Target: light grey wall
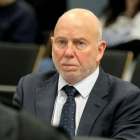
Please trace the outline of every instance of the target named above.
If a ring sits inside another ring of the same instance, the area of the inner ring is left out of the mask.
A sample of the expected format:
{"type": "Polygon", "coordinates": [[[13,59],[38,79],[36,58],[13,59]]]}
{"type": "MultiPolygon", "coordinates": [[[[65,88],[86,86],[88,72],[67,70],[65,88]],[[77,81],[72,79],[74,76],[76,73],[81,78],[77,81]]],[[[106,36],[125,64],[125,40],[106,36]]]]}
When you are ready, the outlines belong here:
{"type": "Polygon", "coordinates": [[[91,11],[98,17],[100,17],[101,13],[102,10],[105,5],[107,4],[108,0],[67,0],[67,10],[74,8],[83,8],[87,9],[91,11]]]}

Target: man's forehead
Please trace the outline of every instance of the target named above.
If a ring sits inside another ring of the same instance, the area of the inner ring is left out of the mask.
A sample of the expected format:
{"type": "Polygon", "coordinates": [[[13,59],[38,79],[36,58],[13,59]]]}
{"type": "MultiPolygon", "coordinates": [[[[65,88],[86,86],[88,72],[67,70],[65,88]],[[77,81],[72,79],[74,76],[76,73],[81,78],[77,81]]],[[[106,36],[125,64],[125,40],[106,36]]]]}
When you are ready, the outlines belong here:
{"type": "Polygon", "coordinates": [[[92,37],[94,33],[95,34],[97,29],[96,29],[91,25],[90,27],[89,23],[86,24],[82,22],[78,22],[80,23],[74,21],[74,23],[73,21],[71,25],[69,22],[67,23],[60,24],[56,27],[54,35],[55,37],[58,36],[63,36],[61,35],[66,36],[64,35],[69,36],[74,36],[78,38],[81,37],[82,34],[84,38],[84,35],[92,35],[92,37]]]}

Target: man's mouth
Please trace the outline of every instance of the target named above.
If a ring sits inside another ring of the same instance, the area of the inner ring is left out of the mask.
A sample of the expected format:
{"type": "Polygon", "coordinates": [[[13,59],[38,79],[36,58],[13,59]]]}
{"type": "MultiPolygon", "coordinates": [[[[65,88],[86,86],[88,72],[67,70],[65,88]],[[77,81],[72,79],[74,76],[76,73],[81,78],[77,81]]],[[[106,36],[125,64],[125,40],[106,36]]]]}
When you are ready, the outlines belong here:
{"type": "Polygon", "coordinates": [[[76,65],[70,64],[62,64],[65,66],[74,66],[76,65]]]}

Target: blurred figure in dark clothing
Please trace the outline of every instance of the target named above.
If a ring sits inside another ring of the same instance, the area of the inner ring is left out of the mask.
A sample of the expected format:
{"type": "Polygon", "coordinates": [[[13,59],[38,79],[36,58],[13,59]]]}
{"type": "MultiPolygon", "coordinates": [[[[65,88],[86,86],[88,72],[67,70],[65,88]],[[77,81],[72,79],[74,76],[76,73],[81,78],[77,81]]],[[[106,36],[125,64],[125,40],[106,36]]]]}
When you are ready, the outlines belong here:
{"type": "Polygon", "coordinates": [[[29,4],[24,1],[20,0],[0,0],[0,41],[15,42],[32,43],[34,43],[36,38],[37,28],[37,22],[35,16],[34,10],[33,9],[29,4]]]}

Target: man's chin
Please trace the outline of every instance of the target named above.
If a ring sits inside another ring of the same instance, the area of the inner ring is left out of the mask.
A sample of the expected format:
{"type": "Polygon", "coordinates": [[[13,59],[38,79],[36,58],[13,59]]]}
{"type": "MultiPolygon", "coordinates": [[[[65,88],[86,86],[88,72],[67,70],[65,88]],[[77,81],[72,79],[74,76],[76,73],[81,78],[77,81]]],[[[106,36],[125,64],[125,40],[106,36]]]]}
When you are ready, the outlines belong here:
{"type": "Polygon", "coordinates": [[[64,74],[63,75],[69,76],[69,75],[73,76],[71,75],[77,75],[78,72],[77,69],[64,69],[60,72],[64,74]]]}
{"type": "Polygon", "coordinates": [[[77,74],[74,72],[66,72],[61,74],[65,77],[72,78],[70,77],[75,77],[77,74]]]}
{"type": "Polygon", "coordinates": [[[76,83],[78,81],[79,77],[78,73],[74,72],[65,72],[61,73],[63,78],[68,82],[71,83],[76,83]]]}

